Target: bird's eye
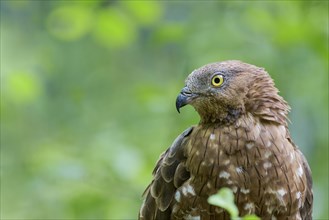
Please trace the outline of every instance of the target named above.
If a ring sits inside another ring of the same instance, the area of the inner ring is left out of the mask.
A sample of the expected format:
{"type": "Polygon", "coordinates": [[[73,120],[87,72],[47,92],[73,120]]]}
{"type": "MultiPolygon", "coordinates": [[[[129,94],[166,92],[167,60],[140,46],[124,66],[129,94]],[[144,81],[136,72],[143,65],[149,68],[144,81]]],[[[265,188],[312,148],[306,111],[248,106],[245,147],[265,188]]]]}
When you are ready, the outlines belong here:
{"type": "Polygon", "coordinates": [[[217,75],[213,76],[213,77],[211,81],[212,85],[216,87],[217,87],[221,86],[224,81],[224,79],[222,75],[217,75]]]}

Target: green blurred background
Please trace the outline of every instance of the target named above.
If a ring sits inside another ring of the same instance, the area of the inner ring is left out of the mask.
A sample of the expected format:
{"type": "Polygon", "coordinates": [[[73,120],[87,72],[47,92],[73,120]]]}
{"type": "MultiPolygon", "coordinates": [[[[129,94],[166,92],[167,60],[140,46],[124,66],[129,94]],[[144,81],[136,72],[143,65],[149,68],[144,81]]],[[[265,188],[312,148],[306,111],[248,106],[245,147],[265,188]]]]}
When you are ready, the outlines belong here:
{"type": "Polygon", "coordinates": [[[305,154],[313,171],[315,200],[314,219],[328,219],[328,1],[309,2],[305,1],[209,1],[205,2],[187,1],[1,1],[1,219],[135,219],[142,201],[141,194],[151,179],[151,172],[158,157],[186,127],[198,122],[198,114],[190,107],[184,108],[182,114],[177,113],[174,106],[176,96],[184,84],[185,77],[193,70],[206,63],[229,59],[238,59],[266,68],[274,79],[283,97],[292,105],[290,130],[294,140],[305,154]]]}

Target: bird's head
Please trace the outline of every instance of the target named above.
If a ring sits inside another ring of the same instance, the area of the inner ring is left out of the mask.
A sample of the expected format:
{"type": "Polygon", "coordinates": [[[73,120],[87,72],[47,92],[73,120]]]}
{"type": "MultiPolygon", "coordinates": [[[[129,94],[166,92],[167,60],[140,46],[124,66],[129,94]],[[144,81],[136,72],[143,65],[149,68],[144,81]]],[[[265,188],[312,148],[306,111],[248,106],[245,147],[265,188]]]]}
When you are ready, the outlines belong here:
{"type": "Polygon", "coordinates": [[[285,124],[287,112],[289,108],[285,101],[278,95],[278,91],[274,86],[273,81],[264,69],[238,61],[227,61],[208,64],[200,68],[195,70],[187,77],[185,86],[181,91],[176,100],[176,107],[179,113],[180,108],[188,104],[192,105],[200,115],[201,119],[201,123],[229,123],[234,121],[242,114],[247,113],[263,115],[265,120],[271,118],[275,121],[281,120],[285,124]],[[268,110],[271,104],[276,112],[270,113],[268,110]]]}

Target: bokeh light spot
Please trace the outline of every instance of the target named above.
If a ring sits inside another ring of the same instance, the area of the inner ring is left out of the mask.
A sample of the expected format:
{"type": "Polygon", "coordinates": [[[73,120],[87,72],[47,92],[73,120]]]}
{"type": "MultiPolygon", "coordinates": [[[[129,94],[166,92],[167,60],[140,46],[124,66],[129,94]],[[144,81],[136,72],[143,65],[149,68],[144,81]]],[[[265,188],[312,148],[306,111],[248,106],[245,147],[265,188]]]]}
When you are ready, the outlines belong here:
{"type": "Polygon", "coordinates": [[[59,39],[67,41],[72,41],[77,39],[83,36],[89,31],[91,22],[91,14],[92,14],[90,9],[86,7],[80,7],[72,6],[70,7],[60,7],[53,10],[47,19],[46,25],[49,32],[54,36],[59,39]]]}

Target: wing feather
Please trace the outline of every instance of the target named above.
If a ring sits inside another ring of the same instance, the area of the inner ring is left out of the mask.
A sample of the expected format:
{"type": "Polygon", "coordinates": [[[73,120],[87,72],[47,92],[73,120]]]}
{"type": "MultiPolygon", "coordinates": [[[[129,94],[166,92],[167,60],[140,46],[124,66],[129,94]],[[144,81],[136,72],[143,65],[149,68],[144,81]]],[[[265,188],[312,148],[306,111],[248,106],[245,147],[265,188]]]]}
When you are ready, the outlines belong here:
{"type": "Polygon", "coordinates": [[[312,218],[313,197],[312,186],[313,184],[311,175],[311,171],[306,159],[302,153],[299,154],[301,155],[303,162],[303,166],[306,177],[307,183],[306,196],[304,205],[301,207],[300,212],[301,218],[304,220],[311,220],[312,218]]]}
{"type": "Polygon", "coordinates": [[[161,155],[153,171],[153,179],[151,183],[147,188],[143,195],[145,196],[145,200],[139,214],[139,220],[164,219],[170,219],[171,213],[171,205],[176,191],[183,183],[185,181],[189,178],[189,174],[184,165],[186,159],[184,155],[185,145],[193,129],[193,126],[184,131],[181,135],[177,137],[172,146],[161,155]]]}

